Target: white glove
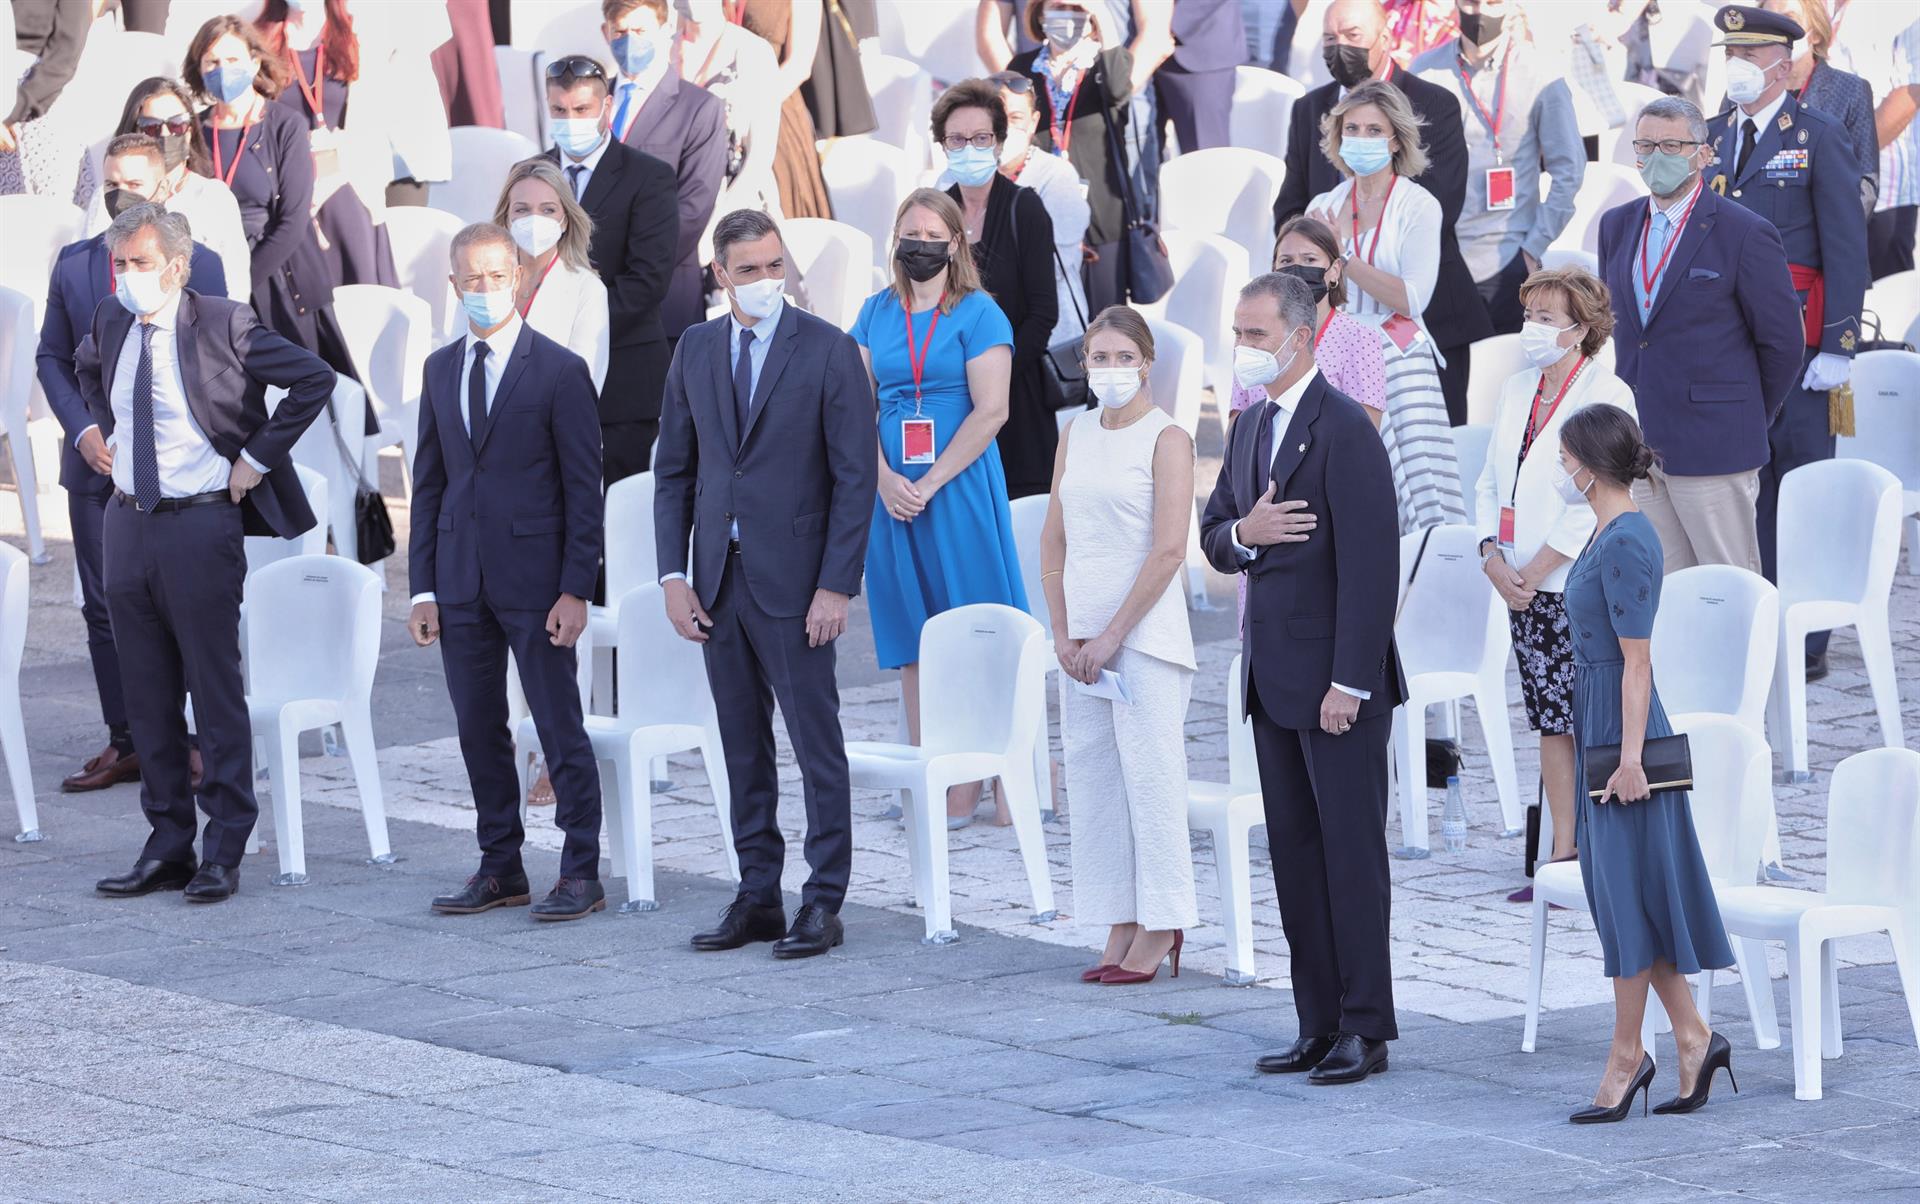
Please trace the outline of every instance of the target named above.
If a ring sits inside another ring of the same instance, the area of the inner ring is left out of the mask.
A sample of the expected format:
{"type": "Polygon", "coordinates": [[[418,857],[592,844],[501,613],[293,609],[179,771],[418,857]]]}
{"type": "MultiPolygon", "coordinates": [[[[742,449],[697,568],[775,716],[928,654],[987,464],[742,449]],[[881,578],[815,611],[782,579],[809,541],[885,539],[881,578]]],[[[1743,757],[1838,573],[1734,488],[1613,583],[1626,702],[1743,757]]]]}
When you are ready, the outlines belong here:
{"type": "Polygon", "coordinates": [[[1827,391],[1838,387],[1849,380],[1852,362],[1850,357],[1826,353],[1818,353],[1807,366],[1802,388],[1811,391],[1827,391]]]}

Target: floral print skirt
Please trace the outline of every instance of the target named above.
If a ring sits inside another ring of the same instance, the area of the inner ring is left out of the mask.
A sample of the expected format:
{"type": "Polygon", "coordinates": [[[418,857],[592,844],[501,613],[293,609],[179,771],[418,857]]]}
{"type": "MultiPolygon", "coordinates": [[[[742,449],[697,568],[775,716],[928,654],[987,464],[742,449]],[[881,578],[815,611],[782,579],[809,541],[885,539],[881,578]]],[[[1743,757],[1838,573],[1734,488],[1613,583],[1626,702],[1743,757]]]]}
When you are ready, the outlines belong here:
{"type": "Polygon", "coordinates": [[[1543,735],[1570,735],[1574,731],[1571,706],[1574,673],[1573,652],[1569,622],[1563,594],[1540,591],[1525,611],[1509,611],[1508,615],[1519,668],[1523,699],[1530,727],[1543,735]]]}

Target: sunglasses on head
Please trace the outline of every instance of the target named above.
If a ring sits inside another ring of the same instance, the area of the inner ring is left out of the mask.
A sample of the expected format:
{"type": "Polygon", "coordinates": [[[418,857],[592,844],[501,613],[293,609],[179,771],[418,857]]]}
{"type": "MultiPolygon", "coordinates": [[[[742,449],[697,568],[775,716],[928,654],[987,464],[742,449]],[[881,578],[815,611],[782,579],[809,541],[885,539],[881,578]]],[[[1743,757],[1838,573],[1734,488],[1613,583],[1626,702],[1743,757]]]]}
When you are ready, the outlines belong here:
{"type": "Polygon", "coordinates": [[[602,64],[591,56],[573,55],[560,58],[549,63],[546,69],[546,76],[549,81],[559,81],[588,78],[607,80],[607,74],[602,64]]]}
{"type": "Polygon", "coordinates": [[[1030,77],[1016,72],[1004,71],[990,75],[987,80],[999,88],[1021,94],[1030,94],[1034,85],[1030,77]]]}
{"type": "Polygon", "coordinates": [[[175,135],[189,133],[193,118],[184,114],[164,118],[145,116],[137,117],[134,122],[135,131],[152,137],[157,137],[167,134],[175,135]]]}

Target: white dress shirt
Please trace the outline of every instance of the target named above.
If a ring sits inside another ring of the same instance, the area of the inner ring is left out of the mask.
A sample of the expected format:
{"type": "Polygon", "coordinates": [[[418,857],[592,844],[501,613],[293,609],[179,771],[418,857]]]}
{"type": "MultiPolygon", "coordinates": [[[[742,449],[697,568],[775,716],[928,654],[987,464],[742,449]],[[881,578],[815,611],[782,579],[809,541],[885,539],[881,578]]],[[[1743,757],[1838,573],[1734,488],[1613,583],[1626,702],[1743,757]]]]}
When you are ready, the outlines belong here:
{"type": "Polygon", "coordinates": [[[574,267],[563,260],[556,260],[541,282],[523,319],[528,326],[579,355],[587,366],[597,395],[604,387],[608,366],[610,331],[609,302],[606,286],[595,272],[574,267]]]}
{"type": "Polygon", "coordinates": [[[1774,121],[1786,98],[1784,90],[1759,111],[1749,115],[1743,108],[1736,107],[1739,114],[1734,123],[1734,137],[1731,147],[1732,162],[1726,163],[1730,175],[1737,164],[1740,147],[1744,138],[1744,122],[1751,120],[1756,128],[1756,154],[1758,153],[1757,142],[1770,123],[1774,121]]]}
{"type": "Polygon", "coordinates": [[[583,169],[578,173],[574,199],[578,202],[589,186],[593,172],[605,154],[612,139],[610,133],[603,131],[602,137],[595,147],[583,158],[576,160],[564,150],[560,152],[560,164],[562,172],[570,182],[576,179],[571,169],[577,167],[583,169]]]}
{"type": "MultiPolygon", "coordinates": [[[[460,414],[463,428],[471,437],[471,427],[467,401],[475,358],[475,346],[484,342],[490,350],[483,364],[485,408],[491,414],[507,361],[513,350],[524,324],[516,309],[505,324],[484,339],[475,333],[470,325],[464,341],[458,392],[455,402],[460,414]]],[[[410,605],[436,601],[436,595],[431,590],[411,595],[410,605]]]]}

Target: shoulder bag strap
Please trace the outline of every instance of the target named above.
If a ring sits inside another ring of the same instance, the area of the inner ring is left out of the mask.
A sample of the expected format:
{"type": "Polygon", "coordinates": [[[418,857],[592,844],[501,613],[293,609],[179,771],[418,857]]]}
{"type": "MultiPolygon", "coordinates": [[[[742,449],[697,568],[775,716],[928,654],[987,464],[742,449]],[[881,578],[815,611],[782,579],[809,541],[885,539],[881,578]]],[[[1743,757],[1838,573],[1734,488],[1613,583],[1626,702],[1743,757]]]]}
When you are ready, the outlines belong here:
{"type": "Polygon", "coordinates": [[[1396,608],[1394,620],[1396,626],[1401,613],[1412,594],[1413,587],[1428,544],[1435,527],[1427,527],[1417,551],[1415,560],[1409,573],[1407,586],[1396,608]]]}

